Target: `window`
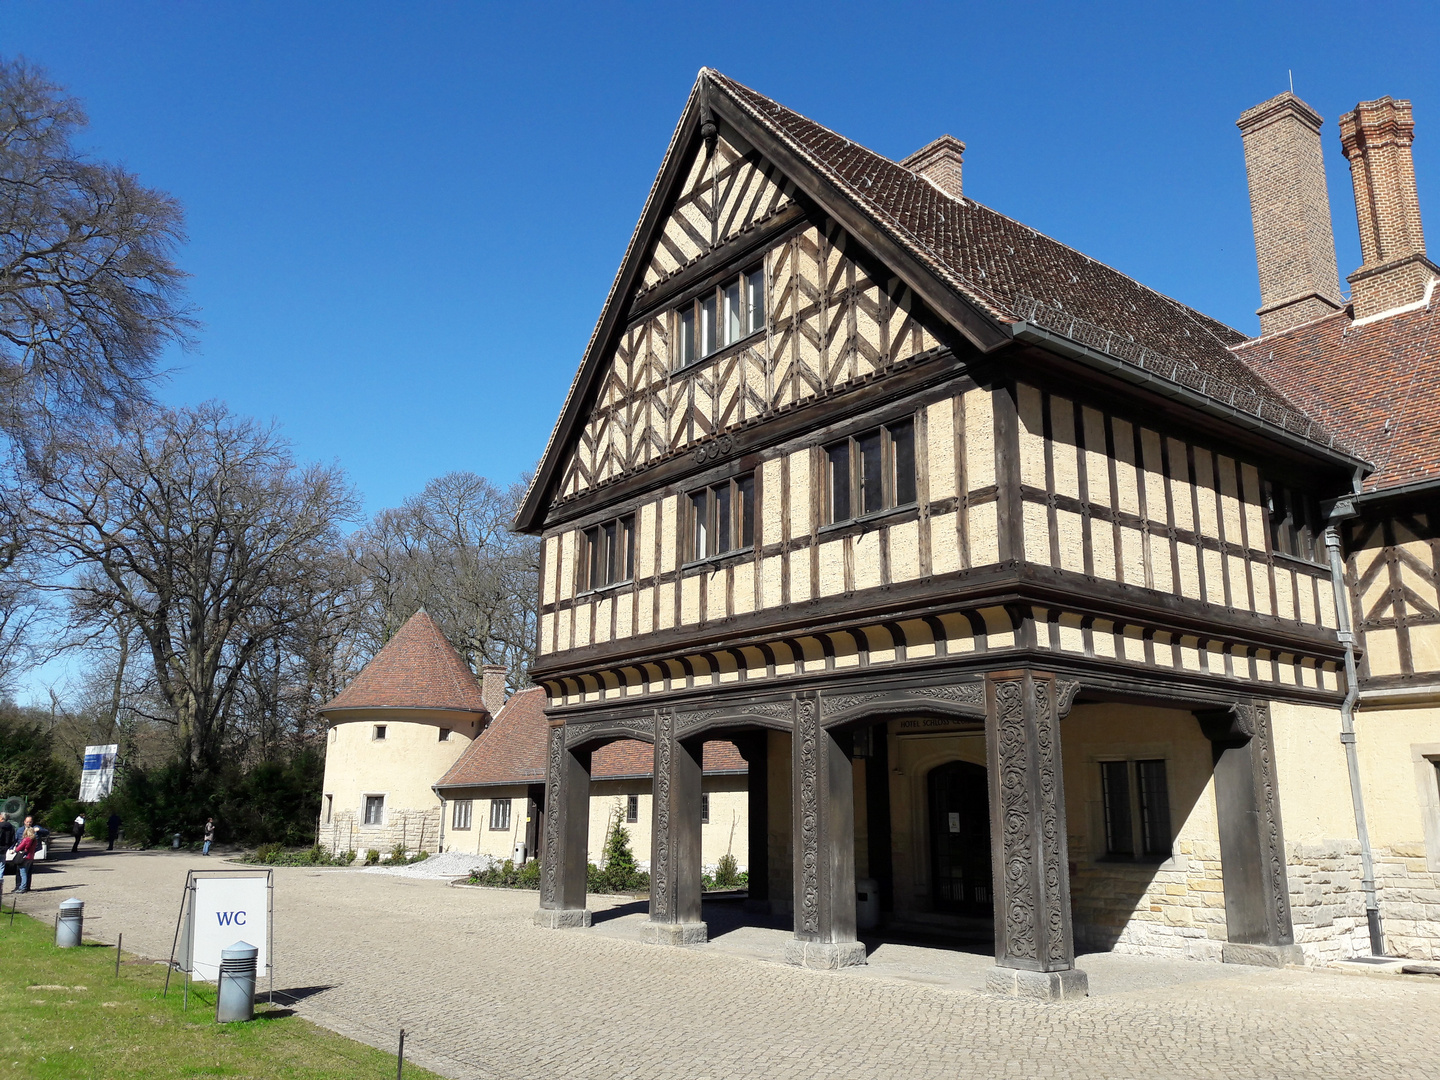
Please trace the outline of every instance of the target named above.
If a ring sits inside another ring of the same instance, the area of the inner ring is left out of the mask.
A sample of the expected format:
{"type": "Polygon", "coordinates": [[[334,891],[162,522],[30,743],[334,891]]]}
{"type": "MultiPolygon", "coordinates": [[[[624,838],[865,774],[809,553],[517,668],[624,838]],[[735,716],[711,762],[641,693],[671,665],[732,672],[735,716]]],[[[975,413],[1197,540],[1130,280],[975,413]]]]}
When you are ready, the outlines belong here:
{"type": "Polygon", "coordinates": [[[1305,493],[1264,481],[1264,490],[1272,550],[1312,562],[1323,564],[1328,561],[1318,507],[1314,499],[1305,493]]]}
{"type": "Polygon", "coordinates": [[[364,803],[364,824],[368,826],[378,826],[383,825],[384,796],[366,796],[364,803]]]}
{"type": "Polygon", "coordinates": [[[1164,759],[1130,761],[1108,761],[1100,763],[1105,835],[1105,854],[1109,858],[1163,860],[1172,855],[1172,836],[1166,766],[1164,759]]]}
{"type": "Polygon", "coordinates": [[[630,515],[593,526],[583,532],[580,547],[580,563],[577,576],[581,582],[577,591],[584,592],[628,580],[634,576],[634,516],[630,515]]]}
{"type": "Polygon", "coordinates": [[[826,448],[826,479],[828,521],[836,523],[916,502],[916,482],[913,420],[905,419],[851,437],[826,448]]]}
{"type": "Polygon", "coordinates": [[[332,823],[333,805],[333,795],[325,794],[325,806],[324,819],[327,824],[332,823]]]}
{"type": "Polygon", "coordinates": [[[373,738],[378,741],[387,739],[387,725],[375,725],[373,729],[373,738]]]}
{"type": "Polygon", "coordinates": [[[456,830],[470,830],[472,820],[472,800],[458,800],[453,803],[452,818],[452,828],[456,830]]]}
{"type": "Polygon", "coordinates": [[[701,798],[701,820],[702,824],[710,824],[710,797],[709,793],[702,793],[701,798]]]}
{"type": "Polygon", "coordinates": [[[448,728],[440,728],[438,734],[438,741],[442,742],[446,742],[450,741],[452,730],[448,728]]]}
{"type": "Polygon", "coordinates": [[[691,493],[688,498],[690,522],[687,561],[697,560],[752,546],[754,541],[754,473],[749,473],[691,493]]]}
{"type": "Polygon", "coordinates": [[[684,367],[765,329],[765,281],[763,268],[758,267],[724,280],[676,309],[675,328],[677,343],[675,350],[675,368],[684,367]]]}
{"type": "Polygon", "coordinates": [[[489,826],[491,830],[506,830],[510,829],[511,813],[511,799],[496,799],[491,801],[489,826]]]}
{"type": "Polygon", "coordinates": [[[639,809],[638,796],[633,794],[626,797],[626,810],[625,819],[627,823],[634,823],[638,822],[639,809]]]}

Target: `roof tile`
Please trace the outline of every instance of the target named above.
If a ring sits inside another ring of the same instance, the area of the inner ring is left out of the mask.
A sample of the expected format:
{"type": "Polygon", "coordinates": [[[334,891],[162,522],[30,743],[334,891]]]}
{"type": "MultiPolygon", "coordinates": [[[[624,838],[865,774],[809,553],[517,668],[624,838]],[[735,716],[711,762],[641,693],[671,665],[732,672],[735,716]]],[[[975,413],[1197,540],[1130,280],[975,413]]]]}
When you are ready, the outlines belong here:
{"type": "Polygon", "coordinates": [[[386,708],[458,711],[487,713],[480,686],[470,669],[448,642],[431,616],[422,609],[413,615],[336,698],[320,708],[322,713],[340,710],[386,708]]]}

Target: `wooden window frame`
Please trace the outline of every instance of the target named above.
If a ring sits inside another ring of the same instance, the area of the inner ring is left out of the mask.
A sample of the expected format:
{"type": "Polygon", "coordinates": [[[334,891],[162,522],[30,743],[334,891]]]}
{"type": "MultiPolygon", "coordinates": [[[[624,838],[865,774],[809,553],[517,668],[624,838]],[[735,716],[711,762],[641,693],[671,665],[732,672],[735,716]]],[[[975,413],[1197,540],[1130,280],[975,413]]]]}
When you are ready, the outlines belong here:
{"type": "Polygon", "coordinates": [[[512,798],[490,799],[489,831],[510,831],[512,815],[512,798]]]}
{"type": "Polygon", "coordinates": [[[577,545],[577,563],[575,574],[577,595],[624,584],[633,580],[635,567],[636,533],[636,514],[630,513],[603,521],[580,531],[580,541],[577,545]],[[607,530],[614,528],[615,539],[612,546],[607,530]]]}
{"type": "Polygon", "coordinates": [[[473,800],[468,799],[464,800],[453,800],[452,816],[451,831],[471,831],[473,823],[473,800]]]}
{"type": "Polygon", "coordinates": [[[753,336],[765,332],[768,326],[768,283],[763,261],[726,275],[673,309],[671,315],[671,329],[675,345],[672,371],[678,371],[704,361],[753,336]],[[732,338],[725,331],[725,292],[730,287],[738,288],[737,330],[732,338]],[[714,304],[716,329],[714,346],[707,350],[705,342],[705,306],[708,302],[714,304]],[[749,285],[751,277],[758,272],[760,276],[759,323],[755,325],[749,285]],[[684,317],[687,312],[690,316],[687,349],[684,317]]]}
{"type": "Polygon", "coordinates": [[[1309,493],[1264,479],[1262,488],[1271,548],[1273,552],[1318,565],[1326,565],[1329,558],[1323,542],[1323,527],[1317,501],[1309,493]]]}
{"type": "Polygon", "coordinates": [[[711,812],[710,793],[706,792],[702,792],[701,797],[701,824],[709,824],[711,820],[711,812]]]}
{"type": "Polygon", "coordinates": [[[1160,864],[1173,857],[1175,836],[1170,804],[1169,761],[1163,757],[1129,758],[1099,759],[1103,848],[1102,861],[1148,864],[1160,864]],[[1127,819],[1125,828],[1128,850],[1119,850],[1116,842],[1115,801],[1117,793],[1112,790],[1111,779],[1118,774],[1111,771],[1119,765],[1118,776],[1125,785],[1123,809],[1127,819]],[[1157,802],[1158,812],[1152,812],[1146,797],[1154,797],[1144,780],[1143,766],[1159,765],[1163,802],[1157,802]],[[1149,835],[1152,824],[1163,827],[1164,840],[1149,835]]]}
{"type": "Polygon", "coordinates": [[[685,521],[681,536],[681,563],[686,564],[704,561],[754,549],[755,472],[749,471],[686,493],[683,508],[685,521]],[[714,548],[717,540],[722,489],[728,499],[727,546],[723,549],[714,548]],[[706,551],[699,551],[698,501],[702,498],[704,502],[706,551]]]}
{"type": "Polygon", "coordinates": [[[626,796],[625,815],[625,823],[632,824],[638,823],[639,811],[639,798],[638,794],[631,794],[626,796]]]}
{"type": "Polygon", "coordinates": [[[367,827],[384,827],[385,821],[385,810],[386,796],[382,794],[364,794],[362,798],[362,826],[367,827]],[[378,820],[371,822],[370,817],[370,809],[372,801],[378,803],[379,809],[378,820]]]}
{"type": "Polygon", "coordinates": [[[918,498],[918,473],[915,416],[909,415],[890,422],[866,429],[824,446],[824,472],[823,481],[826,524],[837,525],[890,512],[917,504],[918,498]],[[861,444],[877,434],[880,441],[880,468],[881,490],[878,508],[865,509],[865,483],[861,444]],[[896,433],[902,430],[908,430],[911,470],[906,486],[897,466],[896,433]],[[837,464],[837,455],[843,451],[847,472],[844,489],[848,495],[848,507],[839,507],[835,496],[837,488],[834,474],[837,464]],[[909,487],[908,498],[900,500],[901,488],[909,487]]]}

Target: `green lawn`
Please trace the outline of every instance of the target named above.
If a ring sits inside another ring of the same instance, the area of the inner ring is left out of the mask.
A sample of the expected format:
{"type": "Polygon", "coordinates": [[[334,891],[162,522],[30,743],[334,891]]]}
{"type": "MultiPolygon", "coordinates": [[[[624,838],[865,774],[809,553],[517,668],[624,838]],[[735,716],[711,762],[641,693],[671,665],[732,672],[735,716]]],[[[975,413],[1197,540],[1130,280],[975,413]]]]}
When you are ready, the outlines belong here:
{"type": "MultiPolygon", "coordinates": [[[[259,1005],[254,1022],[221,1026],[214,1023],[214,987],[207,984],[192,985],[189,1010],[183,1012],[179,981],[172,979],[169,999],[162,998],[166,967],[125,954],[116,979],[114,948],[91,944],[66,951],[54,948],[52,926],[20,915],[12,923],[8,914],[0,922],[0,1077],[33,1080],[163,1080],[169,1078],[228,1077],[262,1080],[388,1080],[396,1075],[396,1058],[322,1029],[278,1007],[259,1005]]],[[[434,1079],[434,1074],[405,1064],[406,1080],[434,1079]]]]}

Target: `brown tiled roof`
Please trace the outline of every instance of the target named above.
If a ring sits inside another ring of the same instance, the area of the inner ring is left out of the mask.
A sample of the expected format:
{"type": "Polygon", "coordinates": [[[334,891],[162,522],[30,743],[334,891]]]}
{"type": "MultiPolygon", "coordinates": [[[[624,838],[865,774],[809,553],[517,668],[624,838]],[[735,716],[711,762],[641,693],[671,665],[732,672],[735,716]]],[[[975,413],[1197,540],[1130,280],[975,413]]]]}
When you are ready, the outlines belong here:
{"type": "Polygon", "coordinates": [[[1236,347],[1235,354],[1327,427],[1350,440],[1377,468],[1365,480],[1365,490],[1374,491],[1440,478],[1440,331],[1440,304],[1356,325],[1345,311],[1236,347]]]}
{"type": "Polygon", "coordinates": [[[904,167],[837,134],[718,73],[709,74],[749,114],[843,190],[873,219],[961,294],[1000,322],[1031,320],[1035,307],[1063,312],[1193,368],[1202,386],[1207,378],[1230,384],[1265,401],[1273,410],[1294,412],[1298,427],[1306,420],[1291,402],[1237,360],[1229,348],[1246,340],[1245,335],[1063,244],[970,199],[955,200],[904,167]]]}
{"type": "Polygon", "coordinates": [[[547,721],[544,711],[548,699],[543,688],[533,687],[514,694],[505,704],[490,724],[470,744],[436,786],[443,787],[544,782],[547,721]]]}
{"type": "MultiPolygon", "coordinates": [[[[545,780],[545,753],[548,722],[544,712],[546,697],[543,688],[531,688],[513,695],[493,721],[468,747],[435,787],[442,788],[539,783],[545,780]]],[[[653,763],[653,746],[637,740],[622,740],[602,746],[592,754],[591,775],[594,780],[651,777],[653,763]]],[[[744,773],[747,765],[732,742],[711,741],[704,744],[703,763],[704,773],[744,773]]]]}
{"type": "Polygon", "coordinates": [[[422,609],[410,618],[337,697],[322,707],[321,712],[356,709],[412,709],[458,711],[486,713],[480,686],[470,669],[450,645],[433,619],[422,609]]]}

